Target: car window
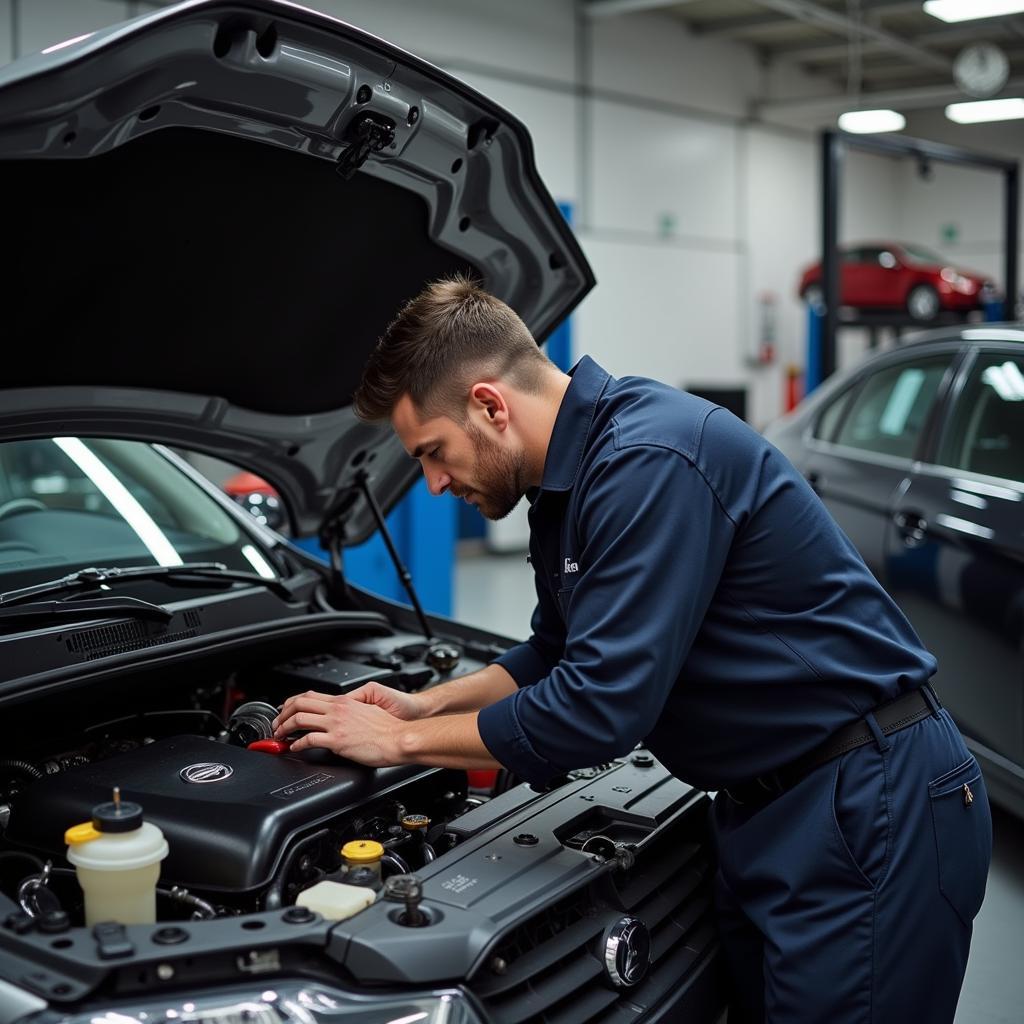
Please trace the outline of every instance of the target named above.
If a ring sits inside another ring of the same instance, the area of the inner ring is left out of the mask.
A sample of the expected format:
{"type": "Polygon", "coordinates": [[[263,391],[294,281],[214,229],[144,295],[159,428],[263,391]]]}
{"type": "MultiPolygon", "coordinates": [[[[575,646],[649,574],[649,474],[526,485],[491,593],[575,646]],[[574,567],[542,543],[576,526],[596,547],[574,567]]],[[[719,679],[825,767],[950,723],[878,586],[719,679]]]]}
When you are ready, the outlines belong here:
{"type": "Polygon", "coordinates": [[[812,435],[815,439],[826,441],[832,440],[837,426],[853,395],[855,388],[848,388],[827,405],[820,414],[815,425],[812,435]]]}
{"type": "Polygon", "coordinates": [[[837,444],[904,458],[912,457],[943,377],[952,356],[939,356],[884,368],[869,377],[857,394],[836,438],[837,444]]]}
{"type": "Polygon", "coordinates": [[[1024,356],[1010,357],[1004,354],[991,354],[978,359],[948,424],[939,455],[939,462],[952,468],[1024,482],[1024,356]]]}
{"type": "Polygon", "coordinates": [[[0,443],[0,592],[40,582],[86,567],[149,564],[173,565],[191,561],[217,561],[235,569],[269,571],[266,562],[231,516],[176,465],[149,444],[127,440],[53,437],[0,443]]]}
{"type": "Polygon", "coordinates": [[[943,265],[946,261],[941,255],[931,250],[922,247],[918,245],[903,245],[904,252],[917,262],[943,265]]]}

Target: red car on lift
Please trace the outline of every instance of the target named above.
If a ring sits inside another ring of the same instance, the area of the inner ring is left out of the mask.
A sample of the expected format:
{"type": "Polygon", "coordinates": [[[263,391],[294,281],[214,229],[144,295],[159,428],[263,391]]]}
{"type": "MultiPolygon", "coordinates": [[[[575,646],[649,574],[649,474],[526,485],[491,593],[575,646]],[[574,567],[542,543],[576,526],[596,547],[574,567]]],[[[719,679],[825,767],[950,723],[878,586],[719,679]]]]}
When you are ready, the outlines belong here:
{"type": "MultiPolygon", "coordinates": [[[[904,311],[916,320],[927,321],[935,319],[941,311],[966,313],[981,308],[996,296],[994,283],[985,275],[952,266],[940,255],[918,246],[891,242],[857,243],[841,248],[840,304],[860,309],[904,311]]],[[[813,305],[823,305],[822,269],[820,261],[803,271],[798,291],[801,298],[813,305]]]]}

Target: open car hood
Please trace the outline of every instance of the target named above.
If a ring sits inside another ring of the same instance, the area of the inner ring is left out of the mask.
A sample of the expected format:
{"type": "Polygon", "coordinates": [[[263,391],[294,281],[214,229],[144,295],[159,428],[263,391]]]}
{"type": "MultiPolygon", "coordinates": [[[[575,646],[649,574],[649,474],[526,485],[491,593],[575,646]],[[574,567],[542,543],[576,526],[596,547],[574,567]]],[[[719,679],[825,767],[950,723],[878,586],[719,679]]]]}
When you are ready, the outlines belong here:
{"type": "Polygon", "coordinates": [[[6,199],[5,367],[0,379],[0,439],[68,435],[142,439],[211,454],[262,474],[280,490],[300,533],[314,532],[327,509],[347,504],[345,543],[358,543],[376,527],[363,499],[346,500],[358,468],[370,471],[372,490],[387,511],[419,473],[388,429],[360,423],[349,406],[367,358],[389,320],[429,279],[466,270],[517,311],[541,341],[594,285],[584,256],[536,172],[530,135],[516,118],[462,82],[398,48],[325,15],[273,0],[191,0],[54,47],[0,69],[0,179],[6,199]]]}

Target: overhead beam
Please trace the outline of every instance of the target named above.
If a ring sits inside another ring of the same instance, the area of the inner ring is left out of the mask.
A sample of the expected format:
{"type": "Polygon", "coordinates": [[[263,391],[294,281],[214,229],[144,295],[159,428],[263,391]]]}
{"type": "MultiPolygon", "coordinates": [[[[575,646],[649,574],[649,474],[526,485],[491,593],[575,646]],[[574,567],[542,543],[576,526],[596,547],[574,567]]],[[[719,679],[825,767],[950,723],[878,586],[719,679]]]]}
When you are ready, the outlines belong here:
{"type": "Polygon", "coordinates": [[[924,48],[886,30],[851,18],[833,9],[825,8],[808,0],[752,0],[758,5],[809,24],[848,36],[853,35],[884,44],[887,48],[924,67],[949,72],[953,63],[949,58],[924,48]]]}
{"type": "MultiPolygon", "coordinates": [[[[859,101],[863,107],[892,108],[902,110],[935,107],[965,100],[964,94],[953,86],[925,86],[901,89],[862,93],[859,101]]],[[[804,114],[838,113],[850,108],[851,98],[847,93],[838,93],[830,95],[767,101],[755,104],[756,115],[767,120],[777,116],[790,116],[804,114]]],[[[1024,77],[1009,79],[1005,87],[1007,92],[1014,92],[1024,89],[1024,77]]]]}
{"type": "MultiPolygon", "coordinates": [[[[851,45],[847,42],[842,43],[818,44],[804,44],[797,46],[786,46],[769,49],[771,57],[803,63],[821,63],[846,60],[849,56],[851,45]]],[[[865,54],[890,51],[888,45],[876,41],[869,40],[860,42],[860,53],[865,54]]]]}
{"type": "Polygon", "coordinates": [[[690,24],[693,34],[708,38],[721,37],[728,37],[742,34],[746,32],[788,25],[787,19],[775,16],[754,15],[740,17],[716,19],[690,24]]]}
{"type": "Polygon", "coordinates": [[[876,22],[888,17],[906,14],[919,13],[923,11],[922,0],[873,0],[862,1],[862,10],[865,16],[876,22]]]}
{"type": "MultiPolygon", "coordinates": [[[[848,59],[850,48],[849,42],[823,44],[816,42],[769,47],[771,57],[803,63],[823,63],[848,59]]],[[[914,41],[919,46],[927,48],[973,42],[979,39],[978,31],[968,22],[963,25],[916,35],[914,41]]],[[[875,40],[868,39],[860,41],[860,51],[864,56],[881,52],[891,52],[888,44],[875,40]]],[[[1003,23],[1001,28],[1008,39],[1017,39],[1021,27],[1003,23]]],[[[1013,18],[1004,20],[1012,23],[1013,18]]]]}
{"type": "Polygon", "coordinates": [[[681,6],[695,0],[587,0],[584,9],[588,16],[594,18],[609,17],[648,11],[675,6],[681,6]]]}

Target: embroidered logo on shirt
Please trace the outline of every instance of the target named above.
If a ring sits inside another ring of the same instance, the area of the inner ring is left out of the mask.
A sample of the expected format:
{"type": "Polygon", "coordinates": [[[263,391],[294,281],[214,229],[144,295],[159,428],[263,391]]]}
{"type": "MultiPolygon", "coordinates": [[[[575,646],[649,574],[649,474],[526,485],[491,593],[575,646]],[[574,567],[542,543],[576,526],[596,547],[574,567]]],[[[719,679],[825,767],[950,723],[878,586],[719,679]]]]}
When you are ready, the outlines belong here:
{"type": "Polygon", "coordinates": [[[564,565],[564,573],[575,573],[579,571],[578,563],[569,558],[565,558],[564,565]]]}

